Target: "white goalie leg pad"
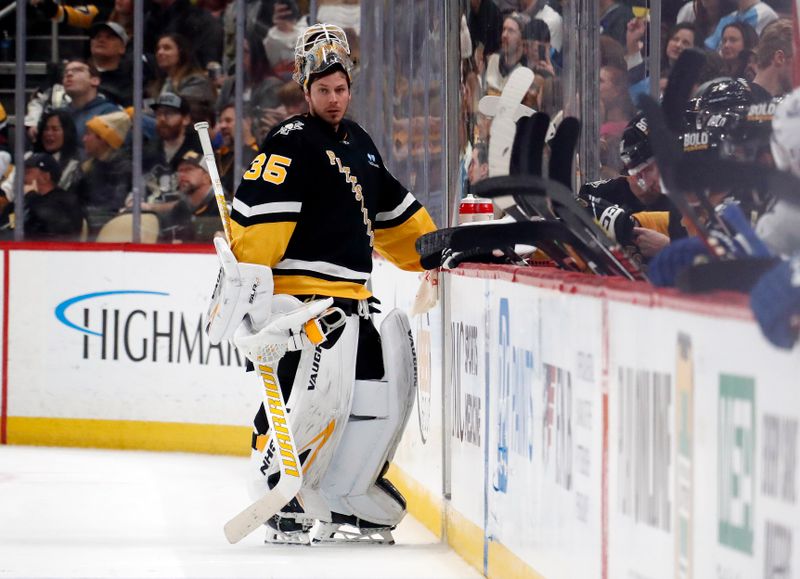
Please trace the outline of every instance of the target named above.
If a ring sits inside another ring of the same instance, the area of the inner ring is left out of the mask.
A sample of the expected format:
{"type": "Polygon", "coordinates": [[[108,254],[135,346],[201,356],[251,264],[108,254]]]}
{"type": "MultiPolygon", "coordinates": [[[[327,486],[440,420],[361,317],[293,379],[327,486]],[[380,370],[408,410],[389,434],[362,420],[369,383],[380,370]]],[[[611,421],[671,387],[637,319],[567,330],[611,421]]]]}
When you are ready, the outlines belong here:
{"type": "Polygon", "coordinates": [[[405,507],[376,483],[385,463],[392,460],[414,403],[417,381],[416,357],[408,316],[397,308],[387,315],[380,329],[385,370],[385,381],[356,381],[352,411],[344,435],[322,486],[323,493],[334,511],[374,523],[392,526],[400,522],[405,513],[405,507]]]}
{"type": "MultiPolygon", "coordinates": [[[[303,460],[303,485],[300,495],[300,501],[308,516],[319,519],[330,519],[327,503],[317,494],[321,481],[332,460],[346,426],[351,410],[359,325],[358,315],[348,316],[342,333],[332,347],[324,348],[320,346],[303,349],[287,404],[290,427],[294,436],[298,454],[303,460]]],[[[260,436],[257,445],[264,450],[253,451],[251,455],[251,475],[249,487],[254,500],[261,496],[268,490],[268,478],[278,470],[274,443],[266,444],[266,437],[260,436]]]]}

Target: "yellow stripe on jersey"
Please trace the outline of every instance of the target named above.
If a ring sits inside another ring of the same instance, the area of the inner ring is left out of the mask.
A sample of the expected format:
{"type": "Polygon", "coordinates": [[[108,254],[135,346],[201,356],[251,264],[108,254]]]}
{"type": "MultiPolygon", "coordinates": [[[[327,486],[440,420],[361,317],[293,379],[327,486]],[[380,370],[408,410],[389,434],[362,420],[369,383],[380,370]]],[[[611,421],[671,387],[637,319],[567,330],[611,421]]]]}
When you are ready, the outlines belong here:
{"type": "Polygon", "coordinates": [[[646,211],[635,213],[631,216],[639,223],[641,227],[654,230],[665,235],[669,235],[669,212],[665,211],[646,211]]]}
{"type": "Polygon", "coordinates": [[[304,295],[317,295],[364,300],[373,294],[362,284],[353,282],[337,282],[320,279],[311,276],[293,275],[274,275],[274,294],[304,295]]]}
{"type": "Polygon", "coordinates": [[[256,224],[245,227],[231,220],[231,249],[239,262],[259,264],[272,267],[282,259],[294,230],[296,226],[296,222],[280,222],[256,224]]]}
{"type": "Polygon", "coordinates": [[[436,226],[425,208],[422,207],[401,224],[393,227],[375,230],[375,249],[385,258],[402,269],[409,271],[422,271],[423,269],[420,264],[420,257],[415,248],[416,239],[421,235],[437,230],[436,226]]]}

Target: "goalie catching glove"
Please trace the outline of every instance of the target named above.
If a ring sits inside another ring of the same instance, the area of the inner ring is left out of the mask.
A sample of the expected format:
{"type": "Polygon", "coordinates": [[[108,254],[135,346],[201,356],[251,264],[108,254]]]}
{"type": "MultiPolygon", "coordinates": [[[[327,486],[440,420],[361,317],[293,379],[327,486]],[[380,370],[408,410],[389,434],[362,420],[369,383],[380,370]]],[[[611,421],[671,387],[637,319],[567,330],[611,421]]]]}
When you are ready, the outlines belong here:
{"type": "Polygon", "coordinates": [[[346,317],[340,308],[331,308],[333,298],[317,300],[304,304],[293,296],[283,294],[275,296],[273,304],[275,309],[271,321],[262,329],[253,333],[247,324],[241,324],[234,337],[234,344],[254,365],[275,363],[289,350],[293,351],[321,344],[325,341],[328,334],[345,323],[346,317]],[[329,309],[325,316],[318,317],[329,309]]]}
{"type": "Polygon", "coordinates": [[[280,359],[287,350],[297,350],[324,342],[327,334],[344,324],[345,316],[340,308],[330,308],[333,299],[320,300],[304,304],[294,297],[286,295],[273,296],[274,287],[271,269],[263,265],[244,263],[239,263],[224,239],[215,237],[214,243],[221,265],[207,314],[206,331],[212,344],[217,344],[224,340],[233,340],[246,357],[256,364],[280,359]]]}

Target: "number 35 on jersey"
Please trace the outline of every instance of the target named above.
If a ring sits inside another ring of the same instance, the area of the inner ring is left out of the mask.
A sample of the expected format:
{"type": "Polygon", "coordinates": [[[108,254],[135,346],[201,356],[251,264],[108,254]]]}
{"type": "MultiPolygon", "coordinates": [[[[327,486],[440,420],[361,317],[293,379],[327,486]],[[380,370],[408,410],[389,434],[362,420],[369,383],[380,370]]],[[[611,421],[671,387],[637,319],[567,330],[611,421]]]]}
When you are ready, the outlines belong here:
{"type": "Polygon", "coordinates": [[[276,185],[280,185],[285,181],[287,174],[287,168],[291,165],[292,161],[290,158],[275,154],[270,155],[269,159],[267,160],[266,154],[262,153],[255,157],[251,164],[249,170],[242,176],[246,180],[257,180],[261,178],[268,182],[276,185]]]}

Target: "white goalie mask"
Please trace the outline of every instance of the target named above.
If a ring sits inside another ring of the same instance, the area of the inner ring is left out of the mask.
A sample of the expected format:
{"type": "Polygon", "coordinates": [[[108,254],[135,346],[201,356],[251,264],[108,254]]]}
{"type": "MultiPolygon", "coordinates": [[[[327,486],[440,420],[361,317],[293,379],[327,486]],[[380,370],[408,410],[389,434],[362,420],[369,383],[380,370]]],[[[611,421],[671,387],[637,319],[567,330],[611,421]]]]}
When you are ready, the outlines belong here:
{"type": "Polygon", "coordinates": [[[344,31],[338,26],[320,23],[307,28],[298,39],[295,48],[295,71],[292,78],[305,89],[311,75],[320,73],[337,64],[342,66],[350,81],[350,75],[353,65],[350,55],[349,45],[344,31]]]}

